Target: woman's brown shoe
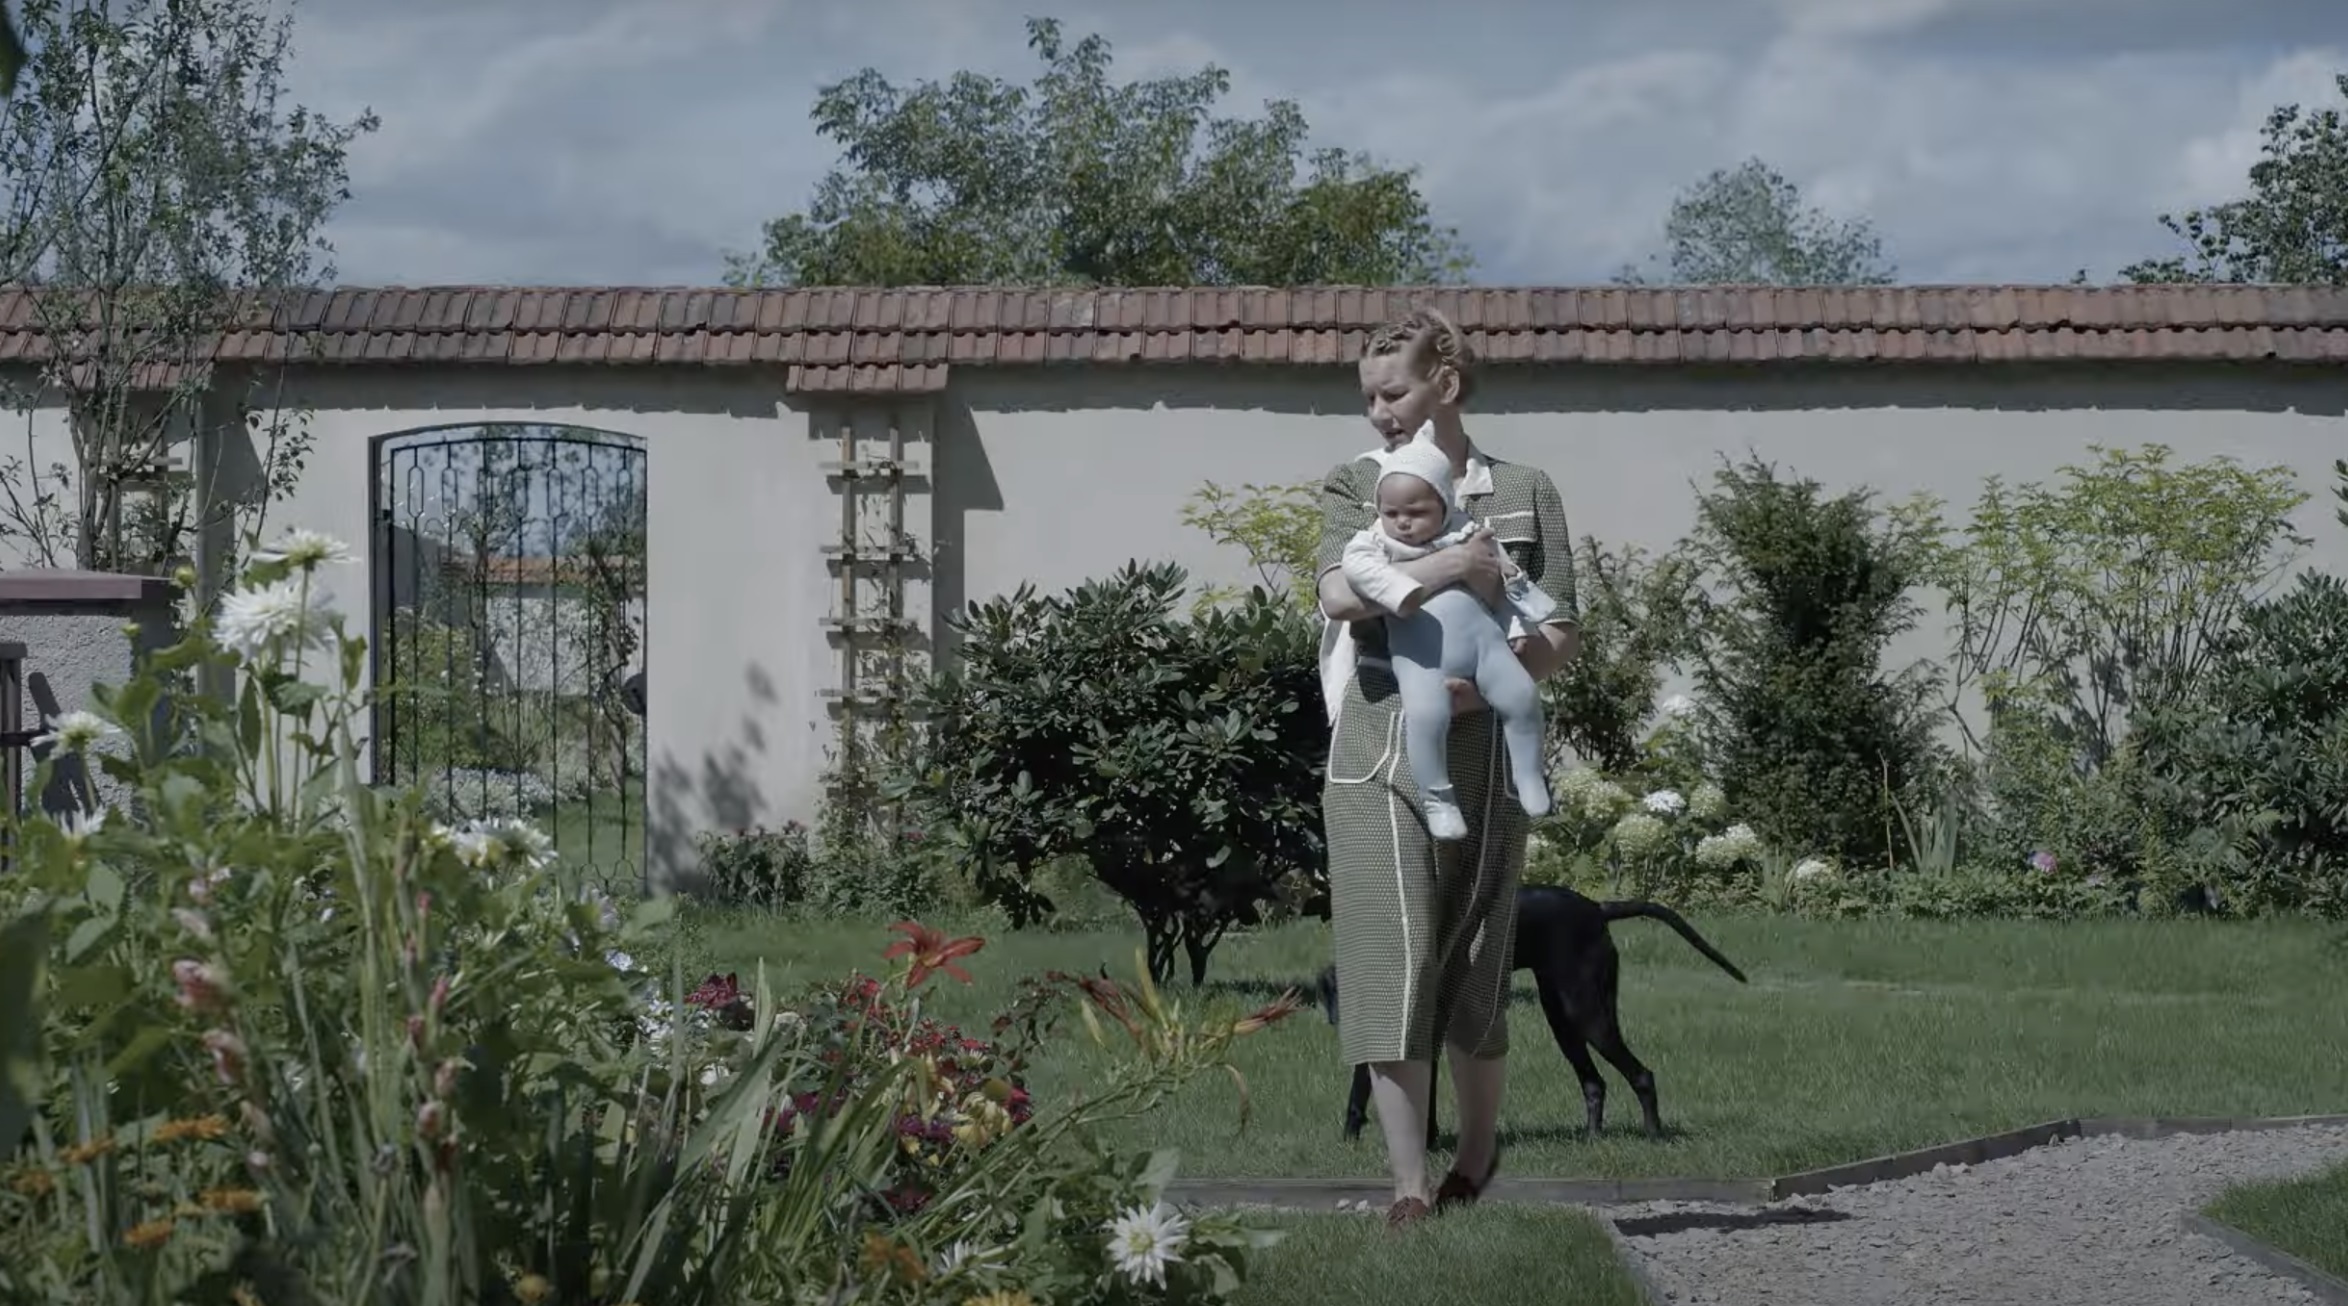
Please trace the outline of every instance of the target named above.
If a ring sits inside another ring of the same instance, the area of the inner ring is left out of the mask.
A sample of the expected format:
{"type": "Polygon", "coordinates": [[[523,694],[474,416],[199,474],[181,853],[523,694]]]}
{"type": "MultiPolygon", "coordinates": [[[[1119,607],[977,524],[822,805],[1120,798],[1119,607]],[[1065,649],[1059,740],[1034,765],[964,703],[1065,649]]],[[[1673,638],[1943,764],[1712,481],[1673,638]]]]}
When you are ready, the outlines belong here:
{"type": "Polygon", "coordinates": [[[1426,1219],[1431,1213],[1428,1204],[1420,1198],[1411,1197],[1398,1200],[1391,1205],[1386,1214],[1385,1220],[1389,1231],[1398,1230],[1426,1219]]]}
{"type": "Polygon", "coordinates": [[[1499,1169],[1499,1155],[1497,1150],[1481,1181],[1471,1181],[1455,1168],[1449,1170],[1436,1191],[1434,1209],[1438,1212],[1475,1204],[1490,1186],[1499,1169]]]}

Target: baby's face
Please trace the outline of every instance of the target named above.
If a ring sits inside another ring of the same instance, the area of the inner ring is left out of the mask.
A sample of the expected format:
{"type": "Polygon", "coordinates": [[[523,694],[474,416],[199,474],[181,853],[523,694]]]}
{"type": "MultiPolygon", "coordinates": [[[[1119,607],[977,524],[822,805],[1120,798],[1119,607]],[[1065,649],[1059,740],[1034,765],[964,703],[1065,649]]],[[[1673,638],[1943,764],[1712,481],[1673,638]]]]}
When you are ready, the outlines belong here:
{"type": "Polygon", "coordinates": [[[1404,544],[1422,545],[1439,535],[1447,514],[1442,499],[1429,483],[1413,475],[1398,473],[1381,479],[1377,491],[1379,514],[1384,530],[1389,537],[1404,544]]]}

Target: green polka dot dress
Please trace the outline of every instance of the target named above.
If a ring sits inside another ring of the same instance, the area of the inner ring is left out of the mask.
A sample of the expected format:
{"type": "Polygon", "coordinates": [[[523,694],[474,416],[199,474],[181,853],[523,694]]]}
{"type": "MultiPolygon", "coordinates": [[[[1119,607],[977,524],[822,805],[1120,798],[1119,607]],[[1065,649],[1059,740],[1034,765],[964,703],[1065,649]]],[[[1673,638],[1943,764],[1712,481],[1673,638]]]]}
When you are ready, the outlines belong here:
{"type": "MultiPolygon", "coordinates": [[[[1352,624],[1358,664],[1334,720],[1323,799],[1343,1056],[1349,1064],[1431,1060],[1440,1037],[1457,1053],[1487,1058],[1505,1055],[1515,897],[1525,856],[1529,820],[1515,797],[1497,720],[1488,710],[1459,716],[1450,733],[1450,775],[1468,830],[1466,839],[1439,844],[1426,831],[1418,791],[1404,752],[1400,697],[1386,660],[1384,624],[1375,619],[1352,624]]],[[[1551,624],[1572,624],[1577,612],[1568,528],[1558,490],[1546,474],[1535,468],[1490,458],[1476,449],[1459,484],[1462,509],[1492,532],[1510,559],[1558,604],[1551,624]]],[[[1322,486],[1323,531],[1317,556],[1320,573],[1337,567],[1346,541],[1372,523],[1377,463],[1358,458],[1331,469],[1322,486]]]]}

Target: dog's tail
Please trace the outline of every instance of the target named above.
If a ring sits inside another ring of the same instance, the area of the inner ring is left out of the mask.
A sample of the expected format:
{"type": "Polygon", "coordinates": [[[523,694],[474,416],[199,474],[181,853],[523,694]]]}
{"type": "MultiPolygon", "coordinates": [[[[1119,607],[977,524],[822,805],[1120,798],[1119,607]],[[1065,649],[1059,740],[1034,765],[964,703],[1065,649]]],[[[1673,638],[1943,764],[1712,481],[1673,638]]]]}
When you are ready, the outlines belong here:
{"type": "Polygon", "coordinates": [[[1706,940],[1675,911],[1659,904],[1637,900],[1611,900],[1599,903],[1603,916],[1609,922],[1634,918],[1645,918],[1661,922],[1676,932],[1696,950],[1740,983],[1749,982],[1743,972],[1706,940]]]}

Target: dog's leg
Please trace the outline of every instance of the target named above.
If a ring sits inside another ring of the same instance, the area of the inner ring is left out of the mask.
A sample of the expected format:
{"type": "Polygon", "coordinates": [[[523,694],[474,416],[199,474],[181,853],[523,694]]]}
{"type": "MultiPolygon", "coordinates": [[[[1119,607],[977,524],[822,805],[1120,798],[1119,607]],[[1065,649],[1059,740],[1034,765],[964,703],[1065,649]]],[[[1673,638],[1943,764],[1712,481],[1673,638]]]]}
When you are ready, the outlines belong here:
{"type": "Polygon", "coordinates": [[[1351,1082],[1344,1116],[1343,1137],[1349,1141],[1358,1141],[1366,1122],[1371,1088],[1370,1070],[1368,1064],[1356,1064],[1352,1069],[1351,1082]]]}
{"type": "Polygon", "coordinates": [[[1599,1001],[1589,1015],[1584,1031],[1591,1045],[1627,1079],[1641,1106],[1646,1133],[1652,1138],[1661,1138],[1662,1132],[1654,1075],[1631,1051],[1621,1033],[1618,1006],[1619,958],[1609,955],[1602,966],[1599,1001]]]}
{"type": "Polygon", "coordinates": [[[1582,1034],[1562,998],[1562,988],[1551,976],[1535,971],[1536,985],[1542,1011],[1559,1050],[1572,1067],[1582,1090],[1588,1133],[1594,1137],[1602,1131],[1607,1088],[1582,1034]]]}
{"type": "Polygon", "coordinates": [[[1442,1051],[1439,1041],[1430,1068],[1425,1144],[1426,1148],[1431,1151],[1435,1149],[1438,1130],[1437,1125],[1437,1107],[1442,1081],[1441,1073],[1442,1051]]]}

